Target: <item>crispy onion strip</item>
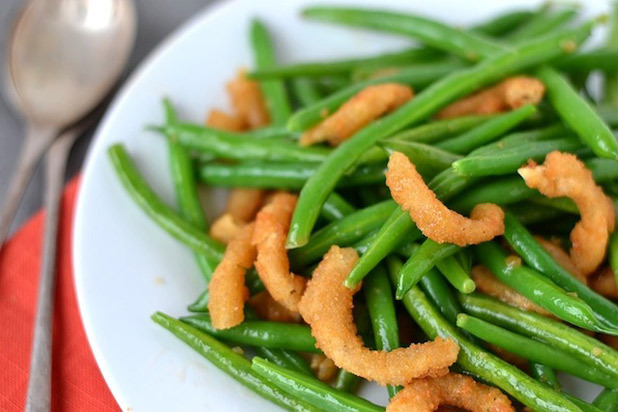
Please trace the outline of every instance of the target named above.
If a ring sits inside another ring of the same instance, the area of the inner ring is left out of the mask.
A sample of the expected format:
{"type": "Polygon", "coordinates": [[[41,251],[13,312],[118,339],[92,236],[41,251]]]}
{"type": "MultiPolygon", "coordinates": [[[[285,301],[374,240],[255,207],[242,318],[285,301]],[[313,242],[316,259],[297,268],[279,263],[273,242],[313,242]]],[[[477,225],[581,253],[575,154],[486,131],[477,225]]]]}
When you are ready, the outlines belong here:
{"type": "Polygon", "coordinates": [[[263,291],[254,295],[249,299],[248,304],[250,306],[255,310],[260,318],[271,321],[282,322],[297,322],[301,321],[300,313],[290,311],[286,308],[274,300],[267,291],[263,291]]]}
{"type": "Polygon", "coordinates": [[[274,195],[270,203],[261,209],[256,218],[256,226],[252,242],[257,247],[257,258],[255,265],[259,276],[268,291],[275,300],[289,310],[294,312],[298,312],[297,306],[306,284],[306,279],[290,272],[290,266],[285,245],[290,222],[297,200],[297,196],[284,192],[279,192],[274,195]]]}
{"type": "Polygon", "coordinates": [[[264,98],[257,82],[251,80],[247,78],[244,70],[240,70],[235,79],[227,83],[227,91],[236,113],[245,123],[251,129],[255,129],[267,125],[270,121],[264,98]]]}
{"type": "Polygon", "coordinates": [[[209,284],[209,300],[208,307],[211,317],[213,326],[217,329],[228,329],[241,323],[244,319],[244,304],[248,297],[248,291],[244,284],[246,271],[252,266],[256,255],[255,249],[251,244],[255,224],[249,224],[228,244],[222,260],[217,267],[209,284]]]}
{"type": "Polygon", "coordinates": [[[238,221],[246,223],[252,221],[263,204],[266,196],[266,192],[260,189],[248,188],[236,188],[231,191],[228,197],[225,209],[225,213],[229,214],[238,221]]]}
{"type": "Polygon", "coordinates": [[[439,112],[436,118],[450,118],[468,115],[492,114],[506,111],[518,108],[526,104],[538,104],[542,99],[545,91],[545,87],[542,82],[535,78],[523,76],[516,76],[507,79],[491,87],[454,102],[439,112]]]}
{"type": "Polygon", "coordinates": [[[581,219],[575,226],[570,235],[572,246],[570,253],[571,259],[579,271],[586,276],[590,275],[601,263],[605,256],[609,235],[614,230],[615,216],[611,200],[595,182],[591,173],[575,155],[555,151],[548,154],[543,165],[537,165],[533,163],[519,169],[518,173],[523,177],[527,186],[537,189],[547,197],[569,197],[574,201],[580,211],[581,219]]]}
{"type": "Polygon", "coordinates": [[[582,282],[586,284],[586,278],[579,271],[571,259],[568,253],[557,244],[540,236],[534,236],[539,243],[552,257],[555,261],[570,273],[576,278],[582,282]]]}
{"type": "Polygon", "coordinates": [[[475,283],[477,290],[483,293],[494,297],[508,304],[530,312],[535,312],[544,315],[551,315],[547,311],[532,302],[527,298],[508,286],[501,282],[483,265],[475,265],[471,271],[471,276],[475,283]]]}
{"type": "Polygon", "coordinates": [[[212,109],[209,113],[206,121],[206,125],[213,128],[227,131],[238,132],[244,131],[246,128],[246,124],[243,118],[236,115],[232,115],[218,109],[212,109]]]}
{"type": "Polygon", "coordinates": [[[386,183],[394,200],[405,210],[409,212],[412,219],[424,235],[439,243],[453,243],[459,246],[482,243],[504,233],[504,211],[499,207],[492,204],[477,204],[471,212],[471,217],[467,218],[449,209],[437,199],[435,193],[429,189],[415,167],[405,155],[395,151],[390,157],[386,174],[386,183]]]}
{"type": "Polygon", "coordinates": [[[332,115],[302,135],[299,142],[302,146],[306,146],[326,141],[333,146],[336,146],[373,121],[383,115],[394,110],[412,98],[414,93],[410,87],[395,83],[387,83],[378,85],[366,87],[346,102],[332,115]]]}
{"type": "Polygon", "coordinates": [[[397,385],[405,384],[415,378],[429,376],[440,376],[448,373],[448,367],[456,361],[459,349],[458,345],[453,340],[438,338],[434,341],[421,344],[413,344],[406,348],[399,348],[390,352],[367,349],[358,335],[352,312],[354,291],[345,287],[343,282],[358,259],[355,249],[332,246],[314,272],[299,305],[300,312],[304,319],[311,327],[312,334],[316,339],[316,344],[338,367],[369,380],[373,380],[382,385],[390,384],[397,385]]]}
{"type": "Polygon", "coordinates": [[[440,405],[454,406],[474,412],[509,412],[515,410],[507,396],[502,393],[499,389],[484,385],[465,375],[451,373],[442,377],[420,379],[412,381],[392,399],[386,409],[387,412],[429,412],[437,410],[440,405]]]}
{"type": "Polygon", "coordinates": [[[210,228],[210,236],[224,244],[229,244],[230,241],[239,235],[246,223],[237,221],[232,215],[226,213],[213,222],[210,228]]]}
{"type": "Polygon", "coordinates": [[[613,299],[618,299],[618,288],[613,270],[609,267],[605,267],[597,273],[589,278],[589,285],[593,290],[602,295],[608,298],[613,299]]]}

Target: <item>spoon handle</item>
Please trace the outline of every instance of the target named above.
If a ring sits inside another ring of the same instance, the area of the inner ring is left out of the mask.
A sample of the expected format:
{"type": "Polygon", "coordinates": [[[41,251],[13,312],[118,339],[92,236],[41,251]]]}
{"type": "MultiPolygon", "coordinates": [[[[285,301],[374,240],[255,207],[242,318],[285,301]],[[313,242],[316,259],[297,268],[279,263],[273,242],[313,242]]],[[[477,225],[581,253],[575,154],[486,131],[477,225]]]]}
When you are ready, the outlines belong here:
{"type": "Polygon", "coordinates": [[[58,221],[61,196],[67,159],[69,151],[78,131],[71,129],[60,136],[54,141],[45,159],[45,183],[44,202],[46,211],[43,241],[43,247],[37,306],[34,328],[32,354],[27,397],[25,410],[29,412],[49,412],[51,403],[51,360],[52,326],[55,285],[55,268],[58,221]]]}
{"type": "Polygon", "coordinates": [[[36,167],[44,153],[58,133],[56,129],[44,128],[30,124],[28,126],[24,143],[18,162],[18,166],[11,180],[4,204],[1,211],[0,218],[0,250],[8,233],[28,183],[36,167]]]}

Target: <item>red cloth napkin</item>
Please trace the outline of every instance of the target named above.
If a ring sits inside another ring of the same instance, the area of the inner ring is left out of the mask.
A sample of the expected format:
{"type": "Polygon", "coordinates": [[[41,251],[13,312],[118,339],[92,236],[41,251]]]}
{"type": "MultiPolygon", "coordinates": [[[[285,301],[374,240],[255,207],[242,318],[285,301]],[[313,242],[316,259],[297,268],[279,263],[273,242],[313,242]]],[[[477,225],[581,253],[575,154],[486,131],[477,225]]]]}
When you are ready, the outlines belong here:
{"type": "MultiPolygon", "coordinates": [[[[57,285],[54,318],[54,329],[52,379],[52,411],[115,411],[119,409],[96,364],[85,335],[78,310],[73,280],[71,252],[72,221],[79,178],[76,178],[65,189],[62,201],[57,262],[57,285]]],[[[20,411],[24,409],[28,378],[33,324],[37,296],[44,215],[43,210],[28,221],[3,248],[0,254],[0,411],[20,411]]]]}

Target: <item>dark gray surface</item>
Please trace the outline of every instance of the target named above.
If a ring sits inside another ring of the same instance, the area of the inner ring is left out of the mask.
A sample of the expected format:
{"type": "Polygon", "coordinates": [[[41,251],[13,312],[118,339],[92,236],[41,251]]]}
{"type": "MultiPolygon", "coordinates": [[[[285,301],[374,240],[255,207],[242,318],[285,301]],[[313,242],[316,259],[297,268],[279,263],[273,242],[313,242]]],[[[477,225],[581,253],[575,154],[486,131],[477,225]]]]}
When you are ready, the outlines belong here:
{"type": "MultiPolygon", "coordinates": [[[[128,68],[129,72],[168,34],[190,17],[203,8],[215,2],[214,0],[134,0],[136,5],[138,18],[138,29],[136,42],[128,68]]],[[[18,153],[21,147],[24,130],[23,122],[9,105],[3,97],[0,101],[0,205],[3,204],[9,180],[16,165],[18,153]]],[[[43,177],[39,167],[28,187],[13,226],[13,230],[19,227],[35,212],[41,207],[43,177]]],[[[22,0],[0,0],[0,42],[2,49],[0,56],[0,67],[4,67],[5,61],[5,47],[13,18],[22,4],[22,0]]],[[[76,175],[81,168],[84,157],[91,139],[92,130],[78,140],[71,153],[67,173],[67,180],[76,175]]]]}

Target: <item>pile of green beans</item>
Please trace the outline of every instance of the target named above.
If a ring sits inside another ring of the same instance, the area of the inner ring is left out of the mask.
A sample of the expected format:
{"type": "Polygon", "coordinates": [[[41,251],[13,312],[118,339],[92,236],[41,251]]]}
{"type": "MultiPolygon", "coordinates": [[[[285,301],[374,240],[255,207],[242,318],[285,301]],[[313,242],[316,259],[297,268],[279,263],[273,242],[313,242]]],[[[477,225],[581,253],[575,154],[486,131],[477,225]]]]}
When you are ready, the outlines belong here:
{"type": "MultiPolygon", "coordinates": [[[[328,347],[317,342],[308,324],[261,319],[253,299],[244,307],[244,322],[226,329],[215,329],[209,311],[209,281],[225,253],[225,246],[208,234],[209,226],[199,196],[199,186],[262,189],[268,203],[272,191],[300,192],[285,241],[291,271],[310,278],[323,256],[333,245],[354,248],[361,256],[344,281],[346,287],[359,289],[354,297],[353,316],[360,337],[369,350],[391,351],[421,339],[450,338],[460,347],[457,362],[449,368],[496,387],[524,406],[541,411],[618,411],[618,351],[601,342],[594,333],[618,336],[618,305],[581,282],[557,262],[532,234],[555,235],[568,246],[567,236],[579,216],[577,205],[569,198],[549,199],[527,186],[516,170],[531,161],[541,163],[550,151],[575,153],[592,173],[592,177],[618,207],[618,140],[611,129],[618,126],[618,2],[611,15],[612,23],[606,44],[594,50],[578,52],[602,18],[573,25],[580,9],[570,5],[545,4],[536,10],[515,10],[463,30],[423,16],[392,11],[330,6],[305,7],[300,14],[307,19],[399,35],[416,40],[420,45],[377,55],[288,65],[278,64],[272,35],[261,21],[252,19],[249,34],[254,66],[246,75],[259,86],[271,124],[255,130],[230,132],[179,119],[169,99],[163,100],[164,122],[148,127],[166,141],[176,209],[164,202],[141,174],[122,143],[110,146],[108,153],[114,171],[130,197],[159,227],[191,249],[206,288],[188,308],[190,315],[176,319],[157,311],[151,318],[239,382],[282,407],[292,410],[376,411],[385,409],[354,394],[364,379],[340,368],[332,382],[320,382],[306,359],[323,356],[328,347]],[[396,151],[408,157],[437,199],[453,211],[467,215],[479,203],[494,203],[505,209],[503,237],[465,248],[427,238],[411,217],[390,196],[385,181],[389,156],[396,151]],[[365,88],[387,83],[405,84],[414,90],[414,98],[355,131],[350,137],[332,148],[323,143],[303,148],[297,140],[365,88]],[[545,100],[503,112],[442,119],[433,117],[449,104],[511,76],[525,73],[539,79],[546,87],[545,100]],[[553,317],[527,312],[476,291],[476,285],[470,274],[473,264],[486,266],[500,282],[550,313],[553,317]],[[565,392],[555,373],[560,371],[604,387],[592,405],[565,392]],[[605,79],[602,96],[588,94],[584,83],[592,71],[600,71],[605,79]],[[523,358],[529,365],[529,375],[494,354],[500,348],[523,358]],[[411,340],[405,322],[410,318],[418,328],[411,340]],[[232,346],[248,348],[241,356],[232,346]]],[[[618,235],[612,232],[603,266],[609,266],[618,279],[618,235]]],[[[249,298],[265,290],[257,268],[248,268],[245,277],[249,298]]],[[[403,388],[387,384],[384,399],[393,397],[403,388]]]]}

